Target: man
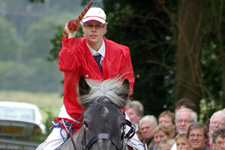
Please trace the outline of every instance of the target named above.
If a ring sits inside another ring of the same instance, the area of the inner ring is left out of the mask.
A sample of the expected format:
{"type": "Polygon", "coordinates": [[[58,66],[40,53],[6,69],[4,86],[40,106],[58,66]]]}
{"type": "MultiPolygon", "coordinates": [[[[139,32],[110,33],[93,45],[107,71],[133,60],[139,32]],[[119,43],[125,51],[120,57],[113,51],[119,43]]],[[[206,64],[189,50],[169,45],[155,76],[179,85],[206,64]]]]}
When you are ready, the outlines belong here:
{"type": "MultiPolygon", "coordinates": [[[[132,66],[129,48],[125,46],[118,44],[103,37],[106,32],[107,28],[106,16],[104,11],[100,8],[92,7],[94,8],[90,8],[83,18],[81,23],[83,32],[85,37],[79,38],[75,38],[76,34],[76,31],[72,31],[69,27],[67,22],[62,33],[67,36],[62,38],[62,48],[59,54],[59,67],[60,71],[64,72],[64,93],[63,106],[60,111],[58,119],[54,124],[53,129],[51,133],[45,141],[42,146],[47,150],[55,149],[61,146],[68,137],[68,133],[65,131],[67,127],[57,128],[56,129],[55,124],[63,124],[64,120],[78,122],[82,122],[81,116],[82,108],[77,99],[78,95],[76,91],[76,88],[80,77],[83,76],[87,79],[92,79],[100,81],[121,76],[122,80],[128,79],[130,84],[131,90],[131,94],[132,92],[134,81],[133,67],[132,66]]],[[[75,131],[79,130],[80,126],[75,129],[75,131]]]]}
{"type": "Polygon", "coordinates": [[[212,135],[214,130],[217,129],[221,128],[225,128],[225,111],[221,110],[220,110],[216,112],[211,116],[209,126],[209,134],[208,132],[209,140],[209,144],[211,147],[212,141],[212,135]]]}
{"type": "MultiPolygon", "coordinates": [[[[176,127],[178,134],[185,133],[187,133],[188,129],[192,124],[192,123],[197,122],[197,113],[190,109],[186,108],[182,108],[180,109],[175,113],[175,117],[176,127]]],[[[177,150],[176,143],[172,146],[171,150],[176,150],[176,148],[177,150]]]]}
{"type": "Polygon", "coordinates": [[[213,141],[212,146],[212,150],[225,150],[225,128],[218,128],[220,129],[215,129],[212,136],[212,143],[213,141]]]}
{"type": "Polygon", "coordinates": [[[176,134],[175,118],[175,117],[174,113],[173,113],[169,111],[165,111],[161,113],[158,118],[159,125],[164,125],[169,128],[170,132],[170,138],[175,138],[176,134]]]}
{"type": "Polygon", "coordinates": [[[207,145],[208,136],[207,133],[207,129],[205,125],[202,123],[196,122],[192,124],[189,128],[187,134],[189,140],[192,146],[192,150],[211,150],[207,145]]]}
{"type": "Polygon", "coordinates": [[[193,110],[186,108],[185,108],[178,110],[176,113],[176,118],[175,116],[176,122],[176,128],[178,133],[187,133],[188,129],[192,124],[192,123],[197,122],[197,116],[196,112],[193,111],[193,110]]]}
{"type": "Polygon", "coordinates": [[[157,126],[157,122],[156,118],[152,115],[147,115],[142,118],[141,119],[139,122],[139,126],[141,130],[141,134],[143,138],[143,141],[142,141],[145,146],[147,150],[152,150],[155,144],[153,138],[154,133],[153,132],[156,126],[157,126]]]}

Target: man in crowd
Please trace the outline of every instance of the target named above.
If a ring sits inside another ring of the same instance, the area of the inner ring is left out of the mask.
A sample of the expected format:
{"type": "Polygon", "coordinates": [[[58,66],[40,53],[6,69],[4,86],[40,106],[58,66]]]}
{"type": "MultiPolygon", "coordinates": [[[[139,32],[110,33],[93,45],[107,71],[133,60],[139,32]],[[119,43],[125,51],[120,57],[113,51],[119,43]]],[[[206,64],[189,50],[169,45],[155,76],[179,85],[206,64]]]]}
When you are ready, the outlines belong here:
{"type": "Polygon", "coordinates": [[[225,150],[225,128],[218,128],[220,129],[215,129],[212,136],[212,150],[225,150]]]}
{"type": "Polygon", "coordinates": [[[178,110],[176,113],[176,124],[177,132],[180,133],[187,133],[188,129],[192,124],[192,123],[197,122],[197,116],[196,112],[193,111],[193,110],[186,108],[185,108],[178,110]]]}
{"type": "Polygon", "coordinates": [[[216,112],[211,116],[209,126],[209,131],[208,135],[209,137],[209,141],[208,145],[211,145],[212,143],[212,135],[215,129],[221,128],[225,128],[225,111],[221,110],[220,110],[216,112]]]}
{"type": "Polygon", "coordinates": [[[192,124],[189,128],[187,132],[187,135],[190,142],[192,146],[192,150],[211,150],[207,145],[208,136],[207,131],[207,127],[202,123],[196,122],[192,124]]]}
{"type": "Polygon", "coordinates": [[[152,115],[146,115],[148,116],[144,116],[139,122],[139,125],[141,130],[141,134],[143,138],[143,140],[142,141],[145,146],[147,150],[149,150],[153,149],[153,148],[155,144],[153,138],[153,131],[157,125],[157,121],[155,117],[152,115]]]}
{"type": "MultiPolygon", "coordinates": [[[[182,108],[180,109],[175,113],[175,117],[176,127],[178,134],[183,133],[187,133],[188,129],[192,124],[192,123],[197,122],[197,113],[190,109],[186,108],[182,108]]],[[[171,150],[177,150],[176,143],[172,146],[171,150]]]]}

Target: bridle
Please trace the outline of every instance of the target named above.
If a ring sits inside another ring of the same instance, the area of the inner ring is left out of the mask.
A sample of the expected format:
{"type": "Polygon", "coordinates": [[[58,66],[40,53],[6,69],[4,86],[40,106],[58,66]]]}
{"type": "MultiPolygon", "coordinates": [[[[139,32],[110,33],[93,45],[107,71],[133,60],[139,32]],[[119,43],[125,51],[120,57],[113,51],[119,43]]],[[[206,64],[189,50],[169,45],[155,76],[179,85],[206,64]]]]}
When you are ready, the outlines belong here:
{"type": "MultiPolygon", "coordinates": [[[[82,150],[89,150],[93,144],[100,140],[108,140],[115,146],[117,150],[123,150],[125,148],[123,142],[125,138],[127,138],[129,139],[133,137],[135,133],[135,130],[131,122],[126,119],[125,118],[125,122],[122,128],[121,140],[120,145],[117,145],[115,141],[115,138],[114,138],[107,133],[100,133],[92,137],[88,142],[87,144],[86,141],[86,125],[83,125],[84,131],[82,141],[82,150]],[[124,130],[126,125],[130,127],[130,129],[126,134],[124,130]]],[[[76,147],[75,143],[72,137],[72,133],[70,131],[70,138],[72,142],[74,149],[75,150],[77,150],[76,147]]]]}

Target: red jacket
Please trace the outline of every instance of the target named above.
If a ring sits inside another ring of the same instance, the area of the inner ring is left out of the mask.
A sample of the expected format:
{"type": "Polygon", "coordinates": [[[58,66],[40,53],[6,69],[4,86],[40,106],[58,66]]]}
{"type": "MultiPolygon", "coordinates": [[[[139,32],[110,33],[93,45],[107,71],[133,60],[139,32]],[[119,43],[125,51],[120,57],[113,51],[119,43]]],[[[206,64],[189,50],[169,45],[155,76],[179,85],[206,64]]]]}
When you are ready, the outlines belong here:
{"type": "Polygon", "coordinates": [[[118,76],[123,75],[123,79],[127,78],[129,80],[131,87],[131,93],[132,93],[134,81],[134,76],[133,69],[131,61],[130,52],[128,47],[121,45],[109,40],[105,39],[104,40],[106,48],[105,57],[102,62],[102,74],[95,60],[86,44],[86,38],[75,38],[67,39],[65,36],[62,40],[62,48],[59,54],[59,69],[64,72],[64,97],[63,102],[68,114],[73,118],[77,120],[80,118],[82,107],[77,100],[77,96],[76,89],[80,76],[83,76],[88,79],[92,79],[101,81],[118,76]]]}

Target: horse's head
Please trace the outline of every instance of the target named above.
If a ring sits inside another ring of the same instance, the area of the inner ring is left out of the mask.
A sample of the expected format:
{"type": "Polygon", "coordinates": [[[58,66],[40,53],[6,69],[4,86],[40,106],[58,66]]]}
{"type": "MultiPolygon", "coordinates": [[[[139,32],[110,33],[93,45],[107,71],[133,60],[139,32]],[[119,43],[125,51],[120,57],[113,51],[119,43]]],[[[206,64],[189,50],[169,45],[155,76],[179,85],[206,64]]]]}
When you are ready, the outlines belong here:
{"type": "Polygon", "coordinates": [[[124,108],[128,97],[129,91],[129,84],[128,80],[124,80],[123,83],[116,79],[108,80],[101,82],[95,82],[93,81],[87,82],[82,76],[79,82],[79,90],[80,100],[79,98],[81,104],[86,110],[83,117],[83,122],[84,124],[81,130],[83,134],[82,141],[83,149],[98,150],[112,150],[121,149],[123,145],[121,138],[121,133],[122,135],[121,129],[125,123],[125,118],[123,112],[119,109],[124,108]]]}

